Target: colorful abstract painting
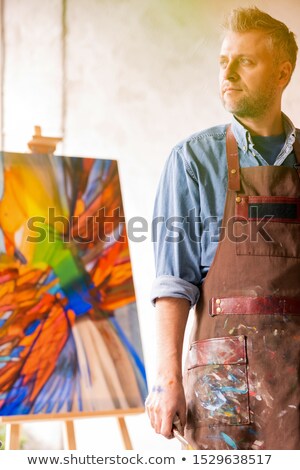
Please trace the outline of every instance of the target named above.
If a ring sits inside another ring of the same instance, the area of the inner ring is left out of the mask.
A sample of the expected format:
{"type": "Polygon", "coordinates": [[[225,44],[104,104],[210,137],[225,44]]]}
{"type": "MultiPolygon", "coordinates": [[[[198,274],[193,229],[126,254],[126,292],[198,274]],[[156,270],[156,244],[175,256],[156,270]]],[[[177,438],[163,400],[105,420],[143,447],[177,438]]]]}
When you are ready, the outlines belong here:
{"type": "Polygon", "coordinates": [[[0,164],[0,415],[5,416],[44,413],[86,412],[143,407],[147,390],[132,274],[117,165],[117,161],[100,159],[10,153],[2,152],[0,164]]]}

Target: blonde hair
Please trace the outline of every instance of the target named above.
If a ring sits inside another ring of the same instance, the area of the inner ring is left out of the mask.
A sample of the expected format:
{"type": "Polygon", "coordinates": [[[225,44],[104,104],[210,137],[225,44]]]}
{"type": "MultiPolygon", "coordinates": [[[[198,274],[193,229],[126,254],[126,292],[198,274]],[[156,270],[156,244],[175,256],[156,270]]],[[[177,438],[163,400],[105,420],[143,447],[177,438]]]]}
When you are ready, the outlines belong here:
{"type": "Polygon", "coordinates": [[[273,48],[277,53],[273,55],[276,60],[287,60],[291,63],[293,72],[295,68],[297,57],[298,48],[294,33],[290,31],[284,23],[272,17],[268,14],[260,10],[256,7],[251,7],[249,8],[237,8],[233,10],[225,20],[223,25],[225,30],[235,32],[246,32],[252,30],[259,30],[263,31],[270,36],[273,48]]]}

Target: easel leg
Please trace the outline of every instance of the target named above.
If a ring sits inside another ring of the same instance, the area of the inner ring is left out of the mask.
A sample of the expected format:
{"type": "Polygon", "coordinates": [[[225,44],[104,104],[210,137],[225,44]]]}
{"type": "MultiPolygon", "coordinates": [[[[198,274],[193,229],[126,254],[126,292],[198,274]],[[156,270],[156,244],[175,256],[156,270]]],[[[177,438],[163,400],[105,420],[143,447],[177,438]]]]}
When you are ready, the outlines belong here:
{"type": "Polygon", "coordinates": [[[121,433],[124,446],[126,450],[133,450],[133,449],[127,426],[124,417],[119,417],[118,420],[119,428],[121,433]]]}
{"type": "Polygon", "coordinates": [[[63,424],[64,426],[63,438],[64,442],[64,448],[67,450],[76,450],[76,441],[75,434],[74,421],[72,420],[65,420],[63,424]]]}
{"type": "Polygon", "coordinates": [[[13,424],[6,424],[6,428],[5,449],[8,450],[16,450],[20,448],[20,439],[21,425],[16,423],[13,424]]]}

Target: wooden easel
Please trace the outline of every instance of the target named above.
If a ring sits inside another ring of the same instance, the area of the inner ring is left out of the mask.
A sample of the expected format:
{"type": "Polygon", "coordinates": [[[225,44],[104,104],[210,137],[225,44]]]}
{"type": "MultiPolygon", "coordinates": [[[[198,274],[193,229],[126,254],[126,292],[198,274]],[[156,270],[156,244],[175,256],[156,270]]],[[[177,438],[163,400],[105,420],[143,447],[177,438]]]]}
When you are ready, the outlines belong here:
{"type": "MultiPolygon", "coordinates": [[[[63,427],[64,448],[67,450],[76,450],[76,440],[74,423],[74,419],[93,417],[113,417],[117,419],[118,424],[125,450],[132,450],[133,448],[128,429],[126,424],[125,417],[130,415],[143,414],[144,408],[131,408],[119,410],[117,409],[105,411],[93,412],[64,413],[54,415],[48,414],[16,416],[17,417],[0,417],[0,423],[6,424],[6,439],[5,448],[9,450],[16,450],[20,448],[20,443],[21,425],[26,422],[47,421],[55,419],[63,421],[63,427]]],[[[40,126],[35,126],[35,131],[31,141],[28,142],[28,146],[32,153],[48,154],[52,155],[55,152],[57,143],[63,140],[59,137],[50,137],[42,136],[42,131],[40,126]]]]}
{"type": "Polygon", "coordinates": [[[62,413],[53,415],[49,414],[31,415],[26,415],[11,417],[0,417],[0,424],[6,424],[6,430],[5,449],[10,450],[16,450],[20,448],[20,443],[21,425],[27,422],[47,421],[55,419],[63,422],[63,431],[64,449],[69,450],[76,450],[76,440],[74,423],[74,419],[81,419],[100,417],[112,417],[117,419],[118,424],[125,450],[133,450],[132,444],[126,422],[125,417],[144,413],[144,408],[130,408],[125,410],[117,410],[119,409],[105,411],[93,412],[62,413]]]}
{"type": "Polygon", "coordinates": [[[35,129],[35,133],[32,137],[32,141],[31,139],[27,144],[32,153],[48,154],[52,154],[55,152],[57,143],[61,142],[63,138],[57,137],[50,137],[42,136],[42,131],[40,126],[35,126],[34,129],[35,129]]]}

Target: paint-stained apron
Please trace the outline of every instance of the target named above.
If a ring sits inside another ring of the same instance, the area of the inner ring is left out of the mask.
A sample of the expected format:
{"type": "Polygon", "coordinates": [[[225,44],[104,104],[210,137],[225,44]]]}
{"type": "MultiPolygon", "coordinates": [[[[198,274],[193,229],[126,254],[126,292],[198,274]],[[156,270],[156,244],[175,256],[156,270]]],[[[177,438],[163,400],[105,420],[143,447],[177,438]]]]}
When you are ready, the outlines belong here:
{"type": "Polygon", "coordinates": [[[201,296],[195,311],[195,318],[184,378],[188,412],[185,436],[195,449],[300,449],[300,178],[299,167],[300,159],[299,142],[295,142],[294,149],[298,163],[295,167],[271,166],[261,166],[246,168],[239,168],[238,146],[229,126],[226,140],[228,171],[228,187],[219,244],[212,264],[201,289],[201,296]]]}

